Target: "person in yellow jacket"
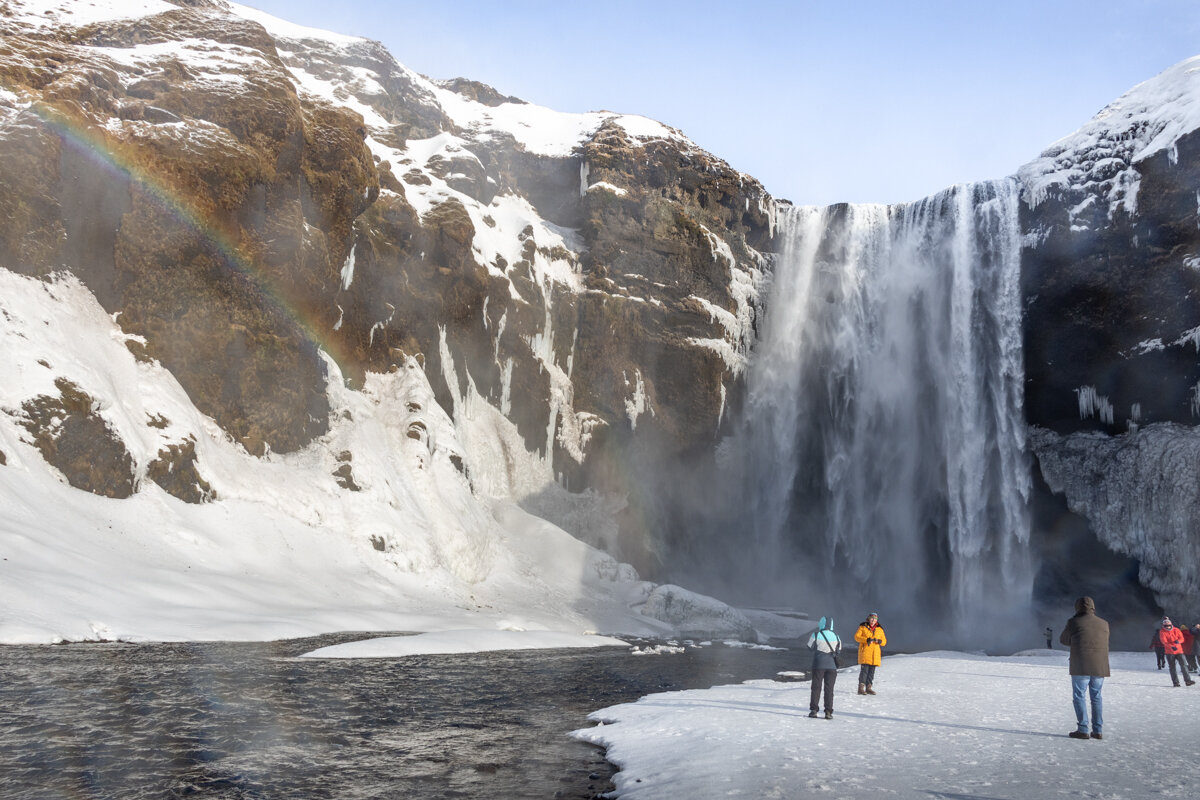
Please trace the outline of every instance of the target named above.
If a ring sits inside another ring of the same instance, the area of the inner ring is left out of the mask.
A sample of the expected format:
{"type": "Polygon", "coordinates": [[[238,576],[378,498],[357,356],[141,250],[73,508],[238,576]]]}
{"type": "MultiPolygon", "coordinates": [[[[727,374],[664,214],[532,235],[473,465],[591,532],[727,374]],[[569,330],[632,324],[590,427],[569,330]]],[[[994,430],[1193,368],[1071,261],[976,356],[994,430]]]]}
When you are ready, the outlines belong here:
{"type": "Polygon", "coordinates": [[[878,623],[878,614],[872,611],[859,627],[854,637],[858,645],[858,661],[860,668],[858,694],[876,694],[872,687],[876,668],[881,662],[881,648],[887,644],[886,635],[883,628],[878,623]]]}

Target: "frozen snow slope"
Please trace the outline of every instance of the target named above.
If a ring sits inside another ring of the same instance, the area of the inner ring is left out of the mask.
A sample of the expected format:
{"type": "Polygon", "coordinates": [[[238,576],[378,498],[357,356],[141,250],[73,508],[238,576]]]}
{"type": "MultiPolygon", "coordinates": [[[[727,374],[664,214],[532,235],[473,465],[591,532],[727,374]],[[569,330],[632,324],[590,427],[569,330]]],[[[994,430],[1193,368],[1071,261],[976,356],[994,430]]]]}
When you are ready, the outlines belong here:
{"type": "Polygon", "coordinates": [[[389,375],[372,375],[361,393],[345,389],[332,363],[329,388],[338,419],[328,435],[299,453],[253,458],[195,409],[177,383],[157,362],[138,361],[126,346],[129,340],[76,279],[66,275],[43,281],[0,270],[0,359],[7,373],[0,387],[0,594],[0,641],[14,643],[99,639],[269,639],[336,630],[539,630],[662,633],[671,629],[635,609],[653,588],[628,567],[509,504],[478,499],[449,457],[458,450],[453,426],[434,401],[423,373],[415,364],[389,375]],[[141,482],[140,490],[127,499],[112,499],[73,489],[29,441],[26,404],[67,380],[91,400],[91,409],[129,449],[141,482]],[[184,504],[145,478],[146,465],[163,446],[191,439],[217,500],[204,504],[184,504]],[[344,452],[352,452],[357,493],[340,488],[334,472],[344,452]]]}

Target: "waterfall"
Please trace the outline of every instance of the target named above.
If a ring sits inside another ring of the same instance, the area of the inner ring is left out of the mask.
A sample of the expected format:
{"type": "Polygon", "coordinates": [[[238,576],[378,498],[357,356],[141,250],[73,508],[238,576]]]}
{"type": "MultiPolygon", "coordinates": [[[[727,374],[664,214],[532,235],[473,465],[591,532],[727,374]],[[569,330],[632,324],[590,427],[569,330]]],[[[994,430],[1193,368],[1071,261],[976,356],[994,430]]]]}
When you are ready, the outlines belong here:
{"type": "Polygon", "coordinates": [[[853,600],[908,616],[916,625],[936,624],[946,641],[996,641],[995,633],[972,637],[980,625],[1027,626],[1033,575],[1028,545],[1030,477],[1022,407],[1023,376],[1019,274],[1018,184],[1010,180],[954,187],[924,201],[900,206],[858,205],[787,209],[779,219],[783,246],[768,295],[762,338],[750,362],[743,424],[731,448],[743,481],[743,545],[765,570],[785,557],[802,566],[790,575],[822,591],[854,591],[864,595],[853,600]]]}

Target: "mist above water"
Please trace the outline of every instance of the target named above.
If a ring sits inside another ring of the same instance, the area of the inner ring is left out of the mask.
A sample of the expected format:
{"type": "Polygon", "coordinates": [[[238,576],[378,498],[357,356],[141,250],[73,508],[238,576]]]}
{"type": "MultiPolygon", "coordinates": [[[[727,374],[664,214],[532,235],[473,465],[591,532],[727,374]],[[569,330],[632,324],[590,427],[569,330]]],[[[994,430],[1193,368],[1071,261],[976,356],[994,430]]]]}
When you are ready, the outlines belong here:
{"type": "Polygon", "coordinates": [[[707,564],[741,585],[725,589],[745,596],[748,585],[767,602],[789,602],[813,611],[858,615],[874,607],[909,631],[910,647],[938,644],[995,647],[1002,636],[1025,643],[1034,627],[1029,611],[1034,571],[1028,546],[1030,476],[1022,408],[1023,375],[1019,283],[1018,185],[1012,180],[955,187],[908,206],[850,205],[782,210],[780,225],[784,243],[767,300],[761,338],[750,364],[743,418],[723,448],[722,472],[733,489],[718,523],[737,545],[729,559],[707,564]]]}

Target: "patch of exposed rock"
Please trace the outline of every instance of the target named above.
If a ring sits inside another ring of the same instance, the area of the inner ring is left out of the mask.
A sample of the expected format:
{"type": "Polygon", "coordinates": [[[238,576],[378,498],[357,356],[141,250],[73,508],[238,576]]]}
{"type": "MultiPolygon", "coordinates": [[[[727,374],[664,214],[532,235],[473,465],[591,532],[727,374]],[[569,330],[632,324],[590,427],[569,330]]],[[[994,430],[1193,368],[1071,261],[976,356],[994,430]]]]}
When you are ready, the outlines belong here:
{"type": "Polygon", "coordinates": [[[505,96],[492,87],[477,81],[460,77],[443,81],[435,81],[437,85],[459,94],[471,100],[490,107],[496,107],[508,103],[524,104],[526,102],[519,98],[511,96],[505,96]]]}
{"type": "Polygon", "coordinates": [[[147,467],[147,477],[173,496],[188,503],[197,504],[217,500],[217,493],[199,473],[196,464],[195,438],[189,437],[178,444],[173,443],[159,450],[156,458],[147,467]]]}
{"type": "Polygon", "coordinates": [[[45,460],[61,472],[71,486],[109,498],[128,498],[136,489],[133,460],[118,435],[96,411],[97,402],[71,381],[60,378],[54,383],[60,392],[59,396],[42,395],[22,403],[19,421],[32,437],[31,443],[39,450],[45,460]]]}

